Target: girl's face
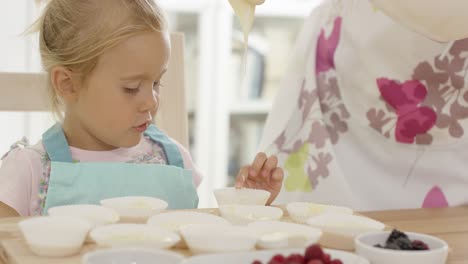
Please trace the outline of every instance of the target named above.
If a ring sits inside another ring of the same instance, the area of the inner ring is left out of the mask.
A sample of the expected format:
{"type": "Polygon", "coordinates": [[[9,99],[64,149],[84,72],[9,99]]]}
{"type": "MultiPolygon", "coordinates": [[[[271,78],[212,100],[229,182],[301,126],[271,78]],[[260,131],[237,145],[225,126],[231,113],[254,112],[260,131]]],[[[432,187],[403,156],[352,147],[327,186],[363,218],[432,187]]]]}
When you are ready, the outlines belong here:
{"type": "Polygon", "coordinates": [[[70,119],[68,123],[72,123],[73,130],[72,134],[77,145],[96,150],[106,150],[121,147],[131,147],[137,145],[141,139],[143,132],[152,121],[152,117],[156,114],[159,104],[160,81],[167,68],[170,51],[170,41],[168,32],[153,32],[137,35],[128,39],[101,55],[95,68],[80,89],[76,102],[67,110],[65,122],[70,119]]]}

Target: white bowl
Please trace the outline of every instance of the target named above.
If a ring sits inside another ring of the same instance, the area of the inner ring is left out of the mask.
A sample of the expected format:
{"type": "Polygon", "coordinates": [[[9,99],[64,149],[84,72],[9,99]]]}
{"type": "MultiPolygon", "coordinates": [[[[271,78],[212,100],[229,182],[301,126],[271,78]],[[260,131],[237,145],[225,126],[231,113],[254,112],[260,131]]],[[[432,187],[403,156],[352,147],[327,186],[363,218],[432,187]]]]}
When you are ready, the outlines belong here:
{"type": "MultiPolygon", "coordinates": [[[[260,261],[265,264],[269,262],[274,255],[281,254],[288,257],[291,254],[304,254],[304,249],[303,248],[299,249],[286,249],[266,250],[247,252],[242,252],[218,254],[207,254],[191,257],[186,259],[183,263],[186,264],[220,264],[218,263],[227,264],[248,264],[252,263],[256,260],[260,261]]],[[[333,259],[341,259],[343,264],[369,264],[369,261],[358,255],[348,252],[340,251],[336,250],[324,249],[324,253],[330,254],[333,259]]]]}
{"type": "Polygon", "coordinates": [[[159,214],[151,217],[148,221],[148,225],[160,227],[171,231],[179,233],[180,229],[188,225],[202,224],[211,225],[232,225],[226,220],[218,216],[212,214],[196,212],[188,211],[177,211],[175,212],[168,212],[159,214]]]}
{"type": "Polygon", "coordinates": [[[113,224],[119,221],[120,218],[118,214],[115,210],[101,206],[95,205],[89,205],[84,204],[80,205],[70,205],[54,207],[47,210],[50,216],[68,216],[79,217],[89,221],[92,227],[104,225],[109,224],[113,224]]]}
{"type": "Polygon", "coordinates": [[[196,254],[201,253],[215,253],[228,252],[245,251],[254,250],[258,237],[254,231],[246,227],[232,226],[219,226],[197,225],[183,227],[181,230],[182,235],[191,251],[196,254]]]}
{"type": "MultiPolygon", "coordinates": [[[[161,227],[167,230],[175,232],[180,234],[181,227],[182,228],[189,225],[213,225],[211,226],[220,225],[231,225],[231,223],[223,218],[212,214],[189,211],[177,211],[175,212],[168,212],[159,214],[152,217],[148,220],[148,225],[161,227]]],[[[186,243],[182,237],[180,242],[174,247],[184,249],[188,248],[187,247],[186,243]]]]}
{"type": "Polygon", "coordinates": [[[147,221],[149,217],[159,213],[164,210],[168,207],[168,203],[160,199],[151,197],[130,196],[128,197],[121,197],[109,199],[101,200],[100,202],[102,206],[114,209],[119,213],[121,222],[127,222],[142,223],[147,221]]]}
{"type": "Polygon", "coordinates": [[[25,220],[18,223],[21,231],[24,236],[27,243],[33,253],[39,256],[52,257],[59,257],[70,256],[78,253],[81,249],[88,233],[91,228],[91,224],[87,221],[81,218],[69,217],[48,216],[44,217],[38,217],[25,220]]]}
{"type": "Polygon", "coordinates": [[[230,188],[226,188],[214,190],[214,194],[216,198],[219,207],[220,206],[230,204],[257,205],[265,205],[271,195],[268,191],[262,190],[245,188],[241,189],[238,189],[231,187],[230,188]]]}
{"type": "Polygon", "coordinates": [[[337,206],[329,205],[318,204],[305,202],[294,202],[292,203],[288,203],[286,206],[289,215],[292,220],[298,223],[307,223],[307,220],[311,217],[316,216],[327,213],[335,213],[352,214],[355,212],[350,208],[337,206]]]}
{"type": "Polygon", "coordinates": [[[373,264],[391,264],[395,263],[402,264],[442,264],[446,263],[448,252],[448,246],[446,242],[440,239],[431,236],[415,233],[406,233],[410,240],[420,240],[424,242],[429,246],[430,250],[424,251],[405,251],[377,248],[373,245],[379,244],[384,245],[388,237],[391,232],[387,231],[388,232],[375,232],[359,235],[355,240],[356,253],[368,259],[373,264]]]}
{"type": "Polygon", "coordinates": [[[339,214],[329,213],[310,218],[307,222],[311,226],[322,229],[323,235],[321,238],[320,244],[325,247],[346,250],[354,250],[354,238],[358,235],[368,232],[379,231],[383,231],[385,228],[385,224],[366,217],[348,214],[339,214]]]}
{"type": "Polygon", "coordinates": [[[268,206],[250,205],[222,205],[219,209],[221,216],[229,221],[234,224],[241,225],[246,225],[253,222],[260,221],[279,220],[283,216],[283,212],[280,208],[268,206]]]}
{"type": "Polygon", "coordinates": [[[248,227],[256,231],[260,237],[256,247],[264,249],[291,248],[304,248],[312,244],[314,244],[321,238],[322,230],[305,225],[285,222],[277,221],[266,221],[262,222],[255,222],[248,225],[248,227]]]}
{"type": "Polygon", "coordinates": [[[162,249],[170,248],[180,241],[180,236],[175,233],[159,227],[140,224],[117,224],[113,225],[109,225],[100,227],[93,229],[90,233],[91,238],[100,246],[104,247],[127,246],[131,246],[148,247],[162,249]]]}
{"type": "Polygon", "coordinates": [[[123,248],[121,249],[113,249],[99,250],[87,253],[82,258],[82,264],[134,264],[136,263],[141,264],[152,264],[156,263],[161,264],[181,264],[184,258],[180,255],[167,251],[152,250],[139,248],[123,248]]]}

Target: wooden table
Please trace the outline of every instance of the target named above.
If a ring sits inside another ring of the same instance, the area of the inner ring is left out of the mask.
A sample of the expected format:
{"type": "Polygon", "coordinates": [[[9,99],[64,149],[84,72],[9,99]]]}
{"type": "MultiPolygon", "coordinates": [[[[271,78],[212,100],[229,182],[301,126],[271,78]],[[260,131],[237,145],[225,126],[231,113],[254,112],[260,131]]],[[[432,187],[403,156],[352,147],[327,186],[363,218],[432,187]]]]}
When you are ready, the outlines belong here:
{"type": "MultiPolygon", "coordinates": [[[[388,225],[402,230],[429,234],[445,240],[451,248],[451,250],[447,264],[460,264],[464,263],[468,264],[468,207],[456,207],[458,208],[438,209],[426,209],[404,210],[372,212],[361,213],[364,215],[380,221],[388,225]]],[[[81,255],[65,259],[39,258],[33,255],[26,246],[19,232],[17,224],[22,218],[11,218],[7,219],[0,219],[0,264],[80,264],[81,255]]],[[[83,249],[82,253],[94,249],[94,245],[88,245],[83,249]]],[[[217,214],[216,209],[201,209],[198,211],[203,211],[217,214]]]]}

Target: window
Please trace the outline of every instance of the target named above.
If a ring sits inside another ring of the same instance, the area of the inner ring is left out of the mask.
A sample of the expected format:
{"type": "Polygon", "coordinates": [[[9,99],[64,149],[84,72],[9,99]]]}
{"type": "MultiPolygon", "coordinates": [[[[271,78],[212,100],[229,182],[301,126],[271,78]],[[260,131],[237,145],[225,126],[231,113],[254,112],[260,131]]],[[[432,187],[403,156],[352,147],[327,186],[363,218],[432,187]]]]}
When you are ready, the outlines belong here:
{"type": "MultiPolygon", "coordinates": [[[[12,1],[0,1],[0,72],[32,72],[41,70],[37,41],[37,34],[25,36],[23,34],[28,27],[32,24],[38,12],[33,0],[16,0],[12,1]]],[[[29,138],[31,143],[37,142],[40,138],[43,131],[53,123],[53,119],[49,113],[32,113],[10,112],[0,112],[0,157],[8,150],[11,144],[25,136],[29,138]]]]}

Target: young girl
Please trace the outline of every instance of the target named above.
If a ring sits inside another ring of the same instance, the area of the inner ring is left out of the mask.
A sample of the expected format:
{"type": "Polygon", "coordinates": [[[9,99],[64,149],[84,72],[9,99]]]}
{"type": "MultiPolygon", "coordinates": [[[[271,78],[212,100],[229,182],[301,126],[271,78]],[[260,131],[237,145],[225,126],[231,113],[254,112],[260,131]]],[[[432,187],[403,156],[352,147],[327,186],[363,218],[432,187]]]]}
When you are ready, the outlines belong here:
{"type": "MultiPolygon", "coordinates": [[[[156,114],[160,99],[161,79],[167,69],[170,52],[170,41],[162,11],[152,0],[50,0],[38,24],[40,35],[40,50],[44,67],[50,78],[50,93],[55,113],[64,113],[63,120],[44,133],[41,141],[33,146],[19,147],[19,143],[4,157],[0,173],[0,216],[25,216],[45,214],[50,207],[69,204],[97,203],[104,198],[135,195],[157,197],[168,201],[170,209],[196,208],[198,203],[196,188],[202,180],[187,151],[179,144],[152,125],[152,118],[156,114]]],[[[277,165],[277,159],[259,153],[252,165],[243,168],[239,174],[236,187],[262,188],[272,193],[269,203],[275,198],[281,187],[283,172],[277,165]]]]}

